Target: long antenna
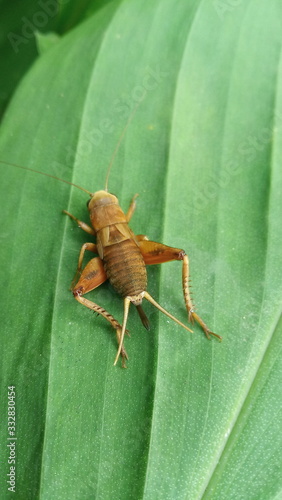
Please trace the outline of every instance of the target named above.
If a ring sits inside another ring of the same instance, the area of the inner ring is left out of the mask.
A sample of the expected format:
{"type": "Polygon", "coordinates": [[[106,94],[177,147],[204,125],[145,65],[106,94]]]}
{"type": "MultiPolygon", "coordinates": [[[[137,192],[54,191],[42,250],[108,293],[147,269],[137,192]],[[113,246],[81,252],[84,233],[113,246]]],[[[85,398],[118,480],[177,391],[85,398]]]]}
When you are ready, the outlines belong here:
{"type": "Polygon", "coordinates": [[[107,171],[105,185],[105,191],[108,191],[108,184],[110,172],[115,158],[118,151],[121,143],[127,130],[129,125],[133,119],[137,110],[140,105],[142,101],[139,101],[133,110],[130,116],[129,117],[127,122],[120,136],[110,161],[109,164],[107,171]]]}
{"type": "Polygon", "coordinates": [[[0,160],[0,163],[15,167],[20,168],[24,170],[31,171],[31,172],[40,174],[52,178],[70,185],[75,187],[85,192],[91,196],[92,198],[93,194],[89,191],[87,190],[82,187],[64,179],[62,179],[56,176],[43,172],[30,168],[18,165],[18,164],[13,163],[0,160]]]}

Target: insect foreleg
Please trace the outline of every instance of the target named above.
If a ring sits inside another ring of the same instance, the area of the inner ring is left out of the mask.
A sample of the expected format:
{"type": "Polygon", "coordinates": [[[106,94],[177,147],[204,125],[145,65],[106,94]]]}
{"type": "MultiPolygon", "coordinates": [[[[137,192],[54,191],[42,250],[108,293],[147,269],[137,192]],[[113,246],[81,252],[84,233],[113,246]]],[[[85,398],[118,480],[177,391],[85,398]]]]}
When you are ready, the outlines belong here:
{"type": "Polygon", "coordinates": [[[77,222],[78,226],[86,232],[90,234],[95,236],[96,234],[95,230],[90,226],[82,221],[81,221],[67,211],[65,210],[63,210],[63,213],[67,215],[75,221],[77,222]]]}
{"type": "Polygon", "coordinates": [[[135,201],[138,196],[138,194],[135,194],[131,201],[129,208],[126,214],[126,218],[128,223],[132,217],[134,212],[136,208],[136,203],[135,201]]]}

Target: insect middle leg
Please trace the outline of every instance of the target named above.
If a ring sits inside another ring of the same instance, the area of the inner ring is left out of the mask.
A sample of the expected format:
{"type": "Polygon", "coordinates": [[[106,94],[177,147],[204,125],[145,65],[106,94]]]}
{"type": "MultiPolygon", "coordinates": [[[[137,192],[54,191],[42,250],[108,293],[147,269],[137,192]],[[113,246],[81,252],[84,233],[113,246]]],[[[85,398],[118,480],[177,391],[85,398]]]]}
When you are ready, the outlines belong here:
{"type": "MultiPolygon", "coordinates": [[[[82,264],[84,256],[85,251],[88,250],[98,254],[97,248],[96,244],[92,243],[85,243],[81,248],[81,249],[79,257],[77,269],[74,277],[72,281],[70,289],[73,290],[74,286],[76,282],[79,278],[80,273],[81,275],[82,264]]],[[[79,227],[89,234],[95,235],[96,234],[93,228],[82,221],[78,219],[67,211],[63,209],[63,212],[71,218],[77,223],[79,227]]]]}
{"type": "MultiPolygon", "coordinates": [[[[73,295],[78,302],[102,316],[112,325],[116,332],[118,346],[120,342],[122,327],[120,324],[110,313],[100,306],[92,301],[86,299],[83,295],[96,288],[106,281],[107,277],[102,260],[98,257],[97,257],[90,260],[83,270],[78,282],[73,289],[73,295]]],[[[125,367],[125,362],[128,358],[126,351],[122,345],[120,353],[122,357],[122,366],[125,367]]],[[[83,247],[82,248],[80,256],[84,254],[83,247]]]]}
{"type": "Polygon", "coordinates": [[[86,243],[82,245],[79,256],[77,269],[74,277],[72,281],[70,289],[73,290],[74,287],[81,274],[82,269],[82,265],[84,256],[86,250],[91,251],[94,253],[98,254],[97,248],[96,244],[92,243],[86,243]]]}
{"type": "Polygon", "coordinates": [[[189,321],[193,323],[195,321],[201,326],[205,334],[209,339],[211,334],[221,340],[223,339],[220,336],[211,331],[202,319],[195,311],[192,302],[189,290],[189,260],[187,255],[184,250],[167,246],[159,243],[141,238],[139,241],[139,246],[146,265],[159,264],[175,260],[180,260],[183,262],[182,267],[182,278],[183,292],[185,304],[188,314],[189,321]]]}

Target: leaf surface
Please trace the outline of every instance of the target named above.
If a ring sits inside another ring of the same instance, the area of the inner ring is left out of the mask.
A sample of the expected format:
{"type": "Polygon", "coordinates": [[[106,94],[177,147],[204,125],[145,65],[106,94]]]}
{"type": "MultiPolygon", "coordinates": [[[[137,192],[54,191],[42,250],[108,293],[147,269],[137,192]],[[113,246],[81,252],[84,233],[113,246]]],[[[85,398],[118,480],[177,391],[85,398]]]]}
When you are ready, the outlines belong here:
{"type": "MultiPolygon", "coordinates": [[[[92,239],[61,213],[64,208],[87,223],[86,195],[55,180],[1,164],[2,229],[1,235],[1,315],[3,351],[2,376],[2,415],[6,412],[5,394],[9,385],[17,386],[17,499],[147,499],[278,499],[281,489],[281,247],[281,119],[281,7],[278,1],[258,5],[254,1],[223,11],[218,3],[154,1],[141,3],[133,0],[108,4],[42,55],[22,82],[6,114],[1,133],[1,159],[46,172],[94,191],[104,188],[107,167],[129,116],[140,102],[116,156],[108,188],[117,195],[125,212],[133,194],[139,192],[138,204],[131,226],[135,233],[188,251],[194,299],[198,312],[213,330],[223,336],[223,342],[207,341],[197,325],[193,326],[194,334],[189,334],[148,304],[144,305],[152,326],[150,333],[144,330],[133,306],[130,311],[126,348],[130,357],[127,371],[113,365],[116,349],[115,334],[101,316],[97,318],[74,301],[68,287],[74,274],[81,244],[92,239]]],[[[148,292],[181,321],[187,321],[181,287],[181,263],[174,262],[148,268],[148,292]]],[[[106,283],[88,296],[121,321],[123,312],[122,301],[106,283]]],[[[1,464],[2,478],[8,473],[8,463],[1,464]]],[[[7,428],[1,427],[2,442],[7,441],[7,428]]]]}

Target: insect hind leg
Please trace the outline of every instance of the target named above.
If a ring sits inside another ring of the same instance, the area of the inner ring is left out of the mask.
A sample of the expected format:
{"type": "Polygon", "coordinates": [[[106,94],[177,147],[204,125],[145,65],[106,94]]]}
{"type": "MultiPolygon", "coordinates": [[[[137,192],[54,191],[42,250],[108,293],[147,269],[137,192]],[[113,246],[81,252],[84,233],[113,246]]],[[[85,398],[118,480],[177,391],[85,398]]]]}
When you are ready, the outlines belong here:
{"type": "Polygon", "coordinates": [[[182,271],[182,278],[183,292],[185,304],[188,313],[188,317],[189,321],[193,323],[195,321],[200,325],[204,332],[209,340],[211,335],[216,337],[221,341],[223,337],[211,331],[206,324],[198,314],[194,311],[194,307],[192,303],[190,294],[189,289],[189,260],[187,255],[184,251],[183,259],[182,257],[183,262],[182,271]]]}
{"type": "Polygon", "coordinates": [[[80,278],[73,290],[73,295],[78,302],[93,311],[104,317],[112,326],[115,330],[119,347],[119,354],[122,358],[122,366],[125,367],[125,361],[129,358],[123,344],[123,338],[125,333],[128,333],[126,329],[123,330],[119,322],[105,309],[94,302],[87,299],[83,295],[96,288],[108,279],[105,272],[102,260],[98,257],[97,257],[90,260],[90,261],[83,270],[80,278]]]}
{"type": "Polygon", "coordinates": [[[211,335],[216,337],[221,341],[223,338],[210,330],[202,319],[194,310],[189,289],[189,262],[187,254],[184,250],[167,246],[150,240],[140,239],[138,243],[146,265],[160,264],[174,260],[180,260],[183,262],[182,267],[182,280],[183,292],[186,309],[188,313],[188,320],[193,323],[195,320],[201,327],[208,339],[211,335]]]}
{"type": "MultiPolygon", "coordinates": [[[[123,344],[124,336],[126,332],[126,326],[128,317],[129,307],[131,302],[130,298],[126,297],[124,300],[124,313],[123,324],[120,332],[118,328],[117,333],[119,344],[118,350],[116,356],[114,363],[115,366],[121,354],[122,355],[123,344]]],[[[123,362],[122,366],[125,367],[123,362]]]]}

